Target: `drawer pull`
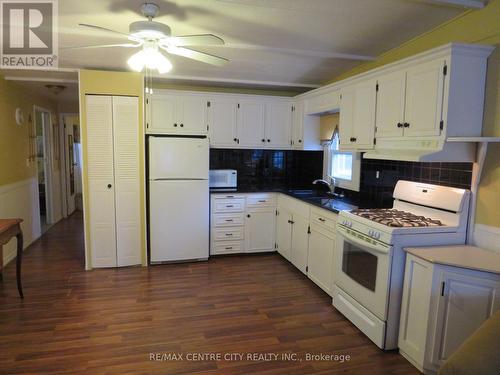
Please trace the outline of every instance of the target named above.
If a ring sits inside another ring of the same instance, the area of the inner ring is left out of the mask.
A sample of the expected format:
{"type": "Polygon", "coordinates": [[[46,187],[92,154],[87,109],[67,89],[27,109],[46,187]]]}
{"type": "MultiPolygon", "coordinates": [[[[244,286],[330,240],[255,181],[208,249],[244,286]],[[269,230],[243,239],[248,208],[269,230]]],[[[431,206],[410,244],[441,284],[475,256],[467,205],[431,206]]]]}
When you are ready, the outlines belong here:
{"type": "Polygon", "coordinates": [[[294,221],[290,220],[288,220],[289,225],[290,224],[294,224],[294,221]]]}
{"type": "Polygon", "coordinates": [[[319,221],[323,222],[327,221],[326,220],[322,218],[318,218],[319,221]]]}
{"type": "Polygon", "coordinates": [[[233,247],[225,247],[226,250],[230,250],[234,248],[233,247]]]}
{"type": "Polygon", "coordinates": [[[224,196],[227,198],[234,198],[234,195],[226,195],[228,196],[224,196]]]}
{"type": "Polygon", "coordinates": [[[233,222],[233,219],[227,219],[224,221],[229,222],[233,222]]]}
{"type": "Polygon", "coordinates": [[[226,205],[226,208],[230,208],[234,207],[234,205],[226,205]]]}
{"type": "Polygon", "coordinates": [[[233,234],[231,233],[225,233],[225,236],[233,236],[233,234]]]}
{"type": "Polygon", "coordinates": [[[258,200],[258,202],[263,203],[267,202],[267,200],[258,200]]]}

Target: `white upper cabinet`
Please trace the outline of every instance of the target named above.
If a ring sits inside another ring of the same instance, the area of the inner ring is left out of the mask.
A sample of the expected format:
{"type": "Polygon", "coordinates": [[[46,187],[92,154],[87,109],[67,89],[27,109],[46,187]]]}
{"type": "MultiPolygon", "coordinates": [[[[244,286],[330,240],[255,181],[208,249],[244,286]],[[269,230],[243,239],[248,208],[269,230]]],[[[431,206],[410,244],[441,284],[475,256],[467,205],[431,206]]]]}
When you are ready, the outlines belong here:
{"type": "Polygon", "coordinates": [[[264,147],[266,143],[265,136],[265,105],[264,101],[255,99],[244,99],[238,101],[237,128],[238,137],[240,146],[247,146],[255,148],[260,148],[264,147]]]}
{"type": "Polygon", "coordinates": [[[386,74],[377,79],[377,90],[376,121],[375,126],[376,137],[397,137],[403,135],[404,114],[405,106],[405,98],[406,76],[405,71],[398,71],[398,72],[386,74]]]}
{"type": "Polygon", "coordinates": [[[368,80],[342,89],[340,100],[340,117],[339,121],[340,143],[342,149],[351,149],[358,150],[369,149],[373,147],[374,139],[376,95],[376,82],[373,80],[368,80]]]}
{"type": "Polygon", "coordinates": [[[446,62],[442,59],[438,59],[426,63],[420,64],[409,69],[406,74],[406,91],[404,133],[405,136],[439,136],[441,131],[440,126],[442,118],[444,81],[445,77],[446,62]]]}
{"type": "Polygon", "coordinates": [[[237,102],[236,98],[230,97],[217,97],[209,99],[208,114],[209,137],[211,147],[237,147],[237,102]]]}
{"type": "Polygon", "coordinates": [[[274,100],[266,104],[265,111],[265,139],[268,147],[281,149],[291,147],[291,141],[292,113],[292,107],[289,101],[274,100]]]}
{"type": "Polygon", "coordinates": [[[174,134],[197,135],[205,135],[207,132],[207,101],[206,97],[196,94],[188,94],[180,92],[178,93],[162,93],[149,95],[146,102],[147,106],[147,119],[146,124],[148,134],[174,134]]]}

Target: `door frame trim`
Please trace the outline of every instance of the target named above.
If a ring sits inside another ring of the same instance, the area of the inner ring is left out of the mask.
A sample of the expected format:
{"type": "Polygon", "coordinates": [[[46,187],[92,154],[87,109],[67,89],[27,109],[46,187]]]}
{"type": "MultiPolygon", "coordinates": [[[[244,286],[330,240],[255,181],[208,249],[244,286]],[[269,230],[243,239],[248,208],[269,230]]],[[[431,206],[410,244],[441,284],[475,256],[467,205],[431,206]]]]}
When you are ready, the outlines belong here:
{"type": "MultiPolygon", "coordinates": [[[[59,122],[61,125],[59,131],[60,143],[60,149],[61,159],[63,162],[65,168],[61,167],[61,181],[62,203],[62,214],[63,218],[67,218],[68,216],[67,190],[68,178],[66,171],[67,161],[68,163],[66,152],[66,134],[64,118],[67,116],[78,116],[80,119],[80,113],[78,112],[70,113],[72,112],[63,112],[59,114],[59,122]]],[[[80,133],[81,135],[81,128],[80,133]]]]}

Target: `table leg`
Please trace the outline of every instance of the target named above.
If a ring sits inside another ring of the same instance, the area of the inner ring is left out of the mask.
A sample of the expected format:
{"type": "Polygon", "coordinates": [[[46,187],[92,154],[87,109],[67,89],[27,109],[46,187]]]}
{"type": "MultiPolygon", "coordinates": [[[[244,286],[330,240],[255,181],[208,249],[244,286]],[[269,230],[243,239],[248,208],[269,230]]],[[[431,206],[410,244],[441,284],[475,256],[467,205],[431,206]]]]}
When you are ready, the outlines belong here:
{"type": "Polygon", "coordinates": [[[22,232],[21,232],[16,235],[17,241],[17,250],[16,265],[17,285],[19,294],[21,298],[24,298],[22,289],[21,274],[21,269],[23,250],[23,236],[22,232]]]}

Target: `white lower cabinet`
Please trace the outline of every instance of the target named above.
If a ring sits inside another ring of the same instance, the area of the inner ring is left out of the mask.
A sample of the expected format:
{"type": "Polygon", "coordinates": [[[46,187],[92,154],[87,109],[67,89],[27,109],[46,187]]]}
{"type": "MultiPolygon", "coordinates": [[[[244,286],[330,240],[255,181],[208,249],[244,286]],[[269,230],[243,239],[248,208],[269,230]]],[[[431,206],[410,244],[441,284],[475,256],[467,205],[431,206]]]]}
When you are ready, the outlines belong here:
{"type": "Polygon", "coordinates": [[[289,261],[291,261],[291,255],[292,233],[292,216],[291,212],[286,209],[282,207],[278,207],[276,219],[276,246],[277,250],[283,257],[289,261]]]}
{"type": "Polygon", "coordinates": [[[333,255],[335,244],[335,235],[329,232],[311,226],[311,232],[309,238],[308,267],[308,277],[329,294],[331,294],[333,270],[333,255]]]}
{"type": "Polygon", "coordinates": [[[294,266],[298,268],[302,273],[307,274],[309,243],[308,245],[309,235],[309,219],[303,216],[294,213],[293,220],[292,238],[291,245],[291,258],[290,260],[294,266]]]}
{"type": "Polygon", "coordinates": [[[487,319],[500,307],[500,276],[491,273],[435,264],[422,259],[411,254],[407,254],[402,302],[398,345],[400,349],[400,353],[421,371],[427,374],[434,374],[449,356],[487,319]]]}
{"type": "Polygon", "coordinates": [[[255,193],[253,194],[212,194],[211,201],[211,237],[210,254],[214,255],[251,252],[264,252],[275,251],[276,200],[275,193],[255,193]]]}

